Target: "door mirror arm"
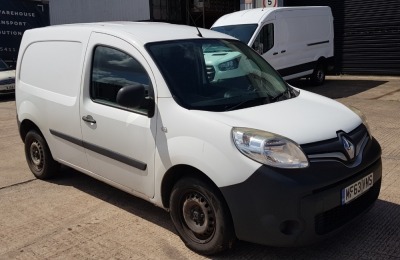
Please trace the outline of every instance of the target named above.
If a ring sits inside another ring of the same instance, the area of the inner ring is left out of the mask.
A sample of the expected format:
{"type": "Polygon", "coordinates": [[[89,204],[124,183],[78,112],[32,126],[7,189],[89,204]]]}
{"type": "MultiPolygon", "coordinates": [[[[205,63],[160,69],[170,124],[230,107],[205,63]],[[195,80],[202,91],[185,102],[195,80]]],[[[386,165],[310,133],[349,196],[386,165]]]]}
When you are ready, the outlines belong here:
{"type": "Polygon", "coordinates": [[[151,118],[154,116],[155,110],[155,103],[154,98],[149,96],[149,97],[144,98],[146,99],[146,100],[148,111],[147,115],[150,119],[151,118]]]}

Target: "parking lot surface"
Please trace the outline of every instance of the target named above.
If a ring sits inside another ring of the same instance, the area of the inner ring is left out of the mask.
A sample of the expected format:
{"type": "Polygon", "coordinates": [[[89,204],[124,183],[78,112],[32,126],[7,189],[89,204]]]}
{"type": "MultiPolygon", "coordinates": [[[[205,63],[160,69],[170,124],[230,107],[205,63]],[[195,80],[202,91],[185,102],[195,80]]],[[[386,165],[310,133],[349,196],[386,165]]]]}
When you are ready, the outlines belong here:
{"type": "MultiPolygon", "coordinates": [[[[31,174],[25,161],[22,142],[17,130],[15,103],[13,97],[0,97],[0,259],[202,259],[206,258],[187,249],[177,235],[167,212],[149,203],[111,187],[76,171],[66,167],[61,168],[57,178],[50,181],[37,180],[31,174]]],[[[292,83],[301,88],[333,98],[345,104],[355,106],[366,114],[373,133],[382,146],[383,170],[383,179],[381,193],[374,207],[366,214],[342,232],[319,244],[300,248],[277,248],[258,245],[239,241],[234,249],[211,258],[214,259],[400,259],[400,77],[338,76],[329,76],[325,85],[318,87],[310,87],[302,81],[292,83]]]]}

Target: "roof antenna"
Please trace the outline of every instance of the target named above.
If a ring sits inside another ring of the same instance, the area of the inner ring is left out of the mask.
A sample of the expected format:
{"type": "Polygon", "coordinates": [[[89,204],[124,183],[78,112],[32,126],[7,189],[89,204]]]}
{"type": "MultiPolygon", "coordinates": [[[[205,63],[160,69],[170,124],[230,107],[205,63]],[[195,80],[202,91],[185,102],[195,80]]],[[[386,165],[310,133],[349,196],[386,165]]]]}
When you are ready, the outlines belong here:
{"type": "Polygon", "coordinates": [[[196,28],[198,32],[198,33],[197,35],[202,38],[204,37],[202,35],[194,20],[189,11],[188,5],[186,5],[186,10],[192,22],[196,28]]]}

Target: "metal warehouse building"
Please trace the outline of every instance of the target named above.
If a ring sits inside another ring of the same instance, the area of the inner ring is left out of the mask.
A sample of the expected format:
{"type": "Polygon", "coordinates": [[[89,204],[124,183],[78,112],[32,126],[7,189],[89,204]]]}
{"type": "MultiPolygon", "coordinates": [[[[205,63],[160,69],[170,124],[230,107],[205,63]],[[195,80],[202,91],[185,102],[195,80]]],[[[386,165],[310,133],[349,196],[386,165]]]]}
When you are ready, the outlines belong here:
{"type": "Polygon", "coordinates": [[[37,1],[15,0],[0,0],[0,57],[10,65],[14,65],[17,58],[20,43],[24,31],[32,28],[41,27],[49,25],[49,10],[47,1],[37,1]]]}
{"type": "Polygon", "coordinates": [[[199,26],[208,28],[221,16],[228,13],[240,10],[240,0],[206,0],[204,1],[196,0],[105,0],[50,0],[50,24],[59,24],[75,22],[94,22],[107,20],[112,21],[130,20],[131,21],[159,21],[183,24],[193,24],[193,20],[199,26]]]}
{"type": "Polygon", "coordinates": [[[335,65],[337,73],[352,74],[400,75],[400,0],[394,0],[377,1],[373,0],[111,0],[0,0],[0,57],[12,60],[16,58],[20,39],[24,30],[31,28],[55,24],[78,22],[90,22],[110,20],[151,21],[160,21],[172,23],[196,25],[208,28],[222,15],[242,9],[266,6],[330,6],[333,12],[335,29],[335,65]],[[19,8],[23,8],[32,17],[16,16],[10,16],[19,8]]]}
{"type": "Polygon", "coordinates": [[[379,1],[373,0],[240,0],[151,0],[112,0],[50,0],[50,20],[52,24],[64,23],[62,18],[86,17],[88,21],[101,20],[102,16],[110,17],[114,20],[130,20],[133,16],[137,20],[162,21],[194,25],[188,14],[193,18],[198,26],[209,28],[215,20],[224,14],[247,8],[267,6],[305,6],[309,5],[314,6],[326,5],[331,7],[334,16],[335,36],[335,67],[337,73],[352,74],[400,75],[400,0],[392,0],[379,1]]]}

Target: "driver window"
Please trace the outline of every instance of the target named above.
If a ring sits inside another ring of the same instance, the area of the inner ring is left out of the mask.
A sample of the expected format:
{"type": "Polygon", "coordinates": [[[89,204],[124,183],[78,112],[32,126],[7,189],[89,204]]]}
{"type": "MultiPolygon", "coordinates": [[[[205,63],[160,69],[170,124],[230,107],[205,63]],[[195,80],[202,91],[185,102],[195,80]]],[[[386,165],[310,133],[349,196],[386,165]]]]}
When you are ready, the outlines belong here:
{"type": "Polygon", "coordinates": [[[263,54],[269,50],[274,46],[274,27],[273,23],[271,23],[264,26],[259,33],[252,47],[255,50],[260,54],[263,54]]]}
{"type": "Polygon", "coordinates": [[[146,101],[149,97],[149,90],[150,80],[148,75],[144,68],[136,59],[121,51],[113,48],[102,46],[97,46],[94,52],[92,67],[91,84],[91,89],[90,94],[93,101],[106,105],[127,109],[118,105],[116,101],[116,97],[118,92],[122,87],[141,84],[145,87],[145,91],[146,99],[140,107],[134,109],[136,112],[147,113],[146,101]]]}

